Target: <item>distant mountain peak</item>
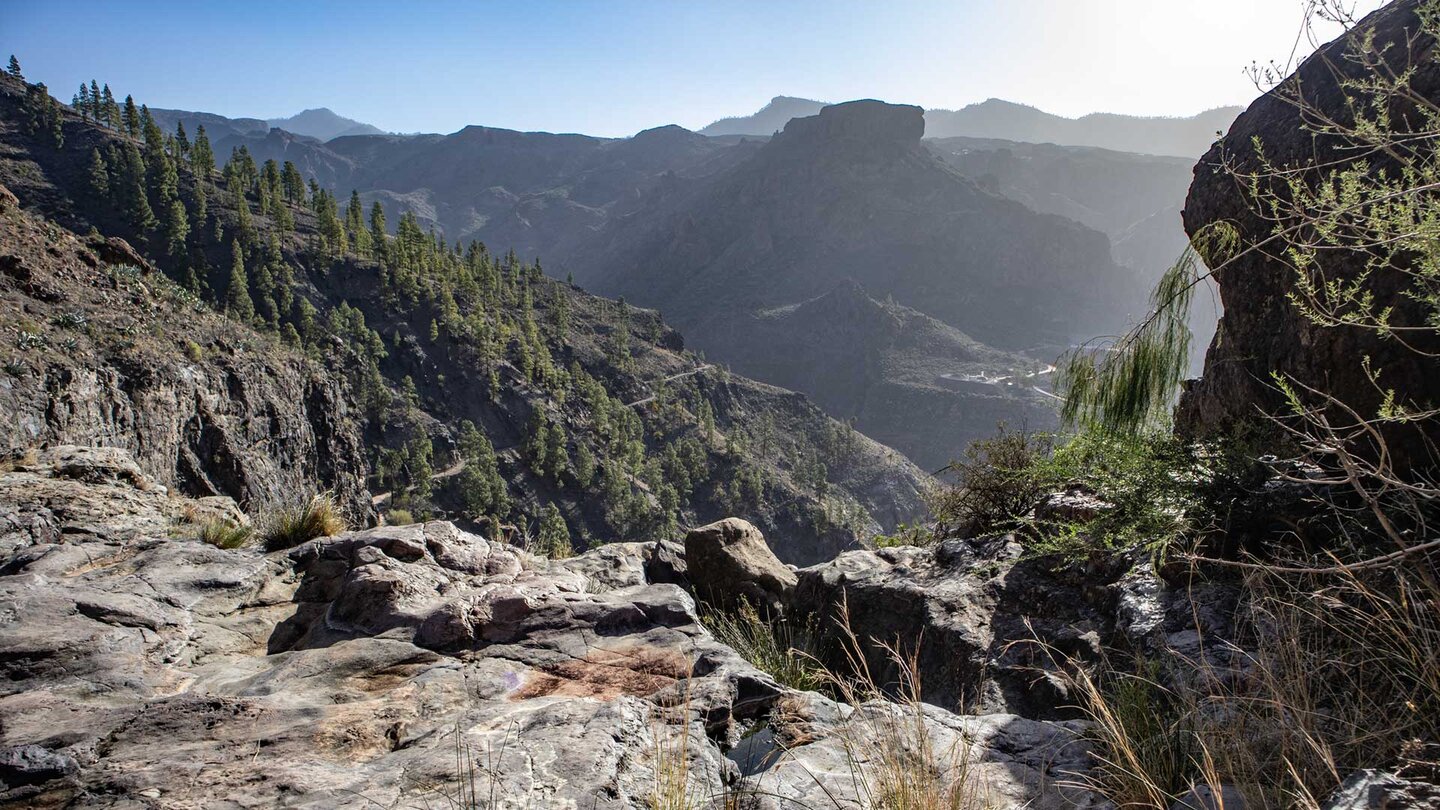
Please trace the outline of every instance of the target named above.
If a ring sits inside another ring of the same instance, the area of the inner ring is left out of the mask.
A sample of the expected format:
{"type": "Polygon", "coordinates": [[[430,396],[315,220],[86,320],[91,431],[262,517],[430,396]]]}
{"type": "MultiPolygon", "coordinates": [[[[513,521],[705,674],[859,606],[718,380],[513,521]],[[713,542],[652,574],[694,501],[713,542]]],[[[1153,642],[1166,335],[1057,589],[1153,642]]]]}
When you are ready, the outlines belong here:
{"type": "Polygon", "coordinates": [[[699,130],[700,134],[710,136],[733,135],[755,135],[768,136],[783,129],[788,121],[794,118],[815,115],[825,106],[825,102],[789,96],[777,95],[753,115],[732,117],[719,120],[699,130]]]}
{"type": "Polygon", "coordinates": [[[267,125],[297,134],[313,137],[323,141],[328,141],[338,137],[354,135],[369,135],[384,134],[384,131],[374,126],[339,115],[327,107],[307,109],[289,117],[267,119],[267,125]]]}

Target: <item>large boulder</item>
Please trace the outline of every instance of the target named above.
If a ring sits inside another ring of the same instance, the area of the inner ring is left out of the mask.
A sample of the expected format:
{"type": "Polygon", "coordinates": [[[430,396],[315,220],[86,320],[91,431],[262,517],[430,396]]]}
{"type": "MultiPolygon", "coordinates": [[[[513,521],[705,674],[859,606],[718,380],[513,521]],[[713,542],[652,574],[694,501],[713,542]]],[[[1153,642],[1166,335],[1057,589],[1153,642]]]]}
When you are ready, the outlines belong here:
{"type": "Polygon", "coordinates": [[[735,609],[743,602],[770,615],[781,613],[796,585],[797,575],[774,555],[761,532],[748,522],[738,518],[729,518],[688,531],[684,544],[688,577],[695,592],[701,600],[721,608],[735,609]]]}
{"type": "Polygon", "coordinates": [[[1080,723],[1035,721],[1008,714],[960,715],[924,703],[912,704],[872,701],[856,706],[840,705],[812,693],[785,699],[768,728],[770,753],[744,752],[757,761],[741,761],[746,794],[757,797],[756,806],[772,810],[799,808],[836,808],[858,810],[872,807],[899,765],[912,786],[923,786],[954,801],[940,800],[935,806],[1024,807],[1039,810],[1067,810],[1109,806],[1084,786],[1091,760],[1090,747],[1082,740],[1080,723]]]}
{"type": "MultiPolygon", "coordinates": [[[[1374,415],[1390,391],[1423,410],[1440,400],[1439,335],[1429,327],[1405,332],[1405,340],[1359,328],[1327,328],[1310,321],[1287,297],[1297,289],[1297,277],[1281,248],[1244,252],[1216,275],[1225,314],[1207,354],[1203,377],[1188,384],[1179,403],[1176,426],[1191,436],[1225,436],[1243,426],[1253,428],[1262,414],[1289,415],[1285,393],[1272,383],[1272,374],[1281,374],[1333,395],[1362,414],[1374,415]]],[[[1345,52],[1366,30],[1375,32],[1374,49],[1398,75],[1413,66],[1408,88],[1420,99],[1440,98],[1440,61],[1434,58],[1436,41],[1420,33],[1419,0],[1397,0],[1365,18],[1347,35],[1322,47],[1282,84],[1253,103],[1197,165],[1182,217],[1187,233],[1193,236],[1214,223],[1224,222],[1239,228],[1242,248],[1272,238],[1277,225],[1268,208],[1247,189],[1246,174],[1267,172],[1267,166],[1290,167],[1345,164],[1361,160],[1378,169],[1387,161],[1377,150],[1356,150],[1324,131],[1330,128],[1286,97],[1298,92],[1308,104],[1340,123],[1350,120],[1354,110],[1370,107],[1356,102],[1342,80],[1362,78],[1360,63],[1345,52]]],[[[1375,294],[1374,311],[1391,308],[1392,325],[1426,327],[1426,303],[1405,293],[1410,282],[1395,270],[1371,269],[1363,251],[1332,250],[1322,253],[1316,275],[1330,283],[1344,283],[1371,274],[1365,288],[1375,294]]],[[[1418,427],[1395,421],[1381,427],[1390,437],[1389,460],[1402,469],[1414,463],[1434,464],[1429,449],[1440,439],[1434,419],[1418,427]]],[[[1259,184],[1286,196],[1289,174],[1259,184]]],[[[1401,104],[1388,113],[1402,127],[1407,117],[1401,104]]],[[[1278,438],[1286,435],[1278,424],[1270,429],[1278,438]]],[[[1426,121],[1424,112],[1409,120],[1426,121]]]]}

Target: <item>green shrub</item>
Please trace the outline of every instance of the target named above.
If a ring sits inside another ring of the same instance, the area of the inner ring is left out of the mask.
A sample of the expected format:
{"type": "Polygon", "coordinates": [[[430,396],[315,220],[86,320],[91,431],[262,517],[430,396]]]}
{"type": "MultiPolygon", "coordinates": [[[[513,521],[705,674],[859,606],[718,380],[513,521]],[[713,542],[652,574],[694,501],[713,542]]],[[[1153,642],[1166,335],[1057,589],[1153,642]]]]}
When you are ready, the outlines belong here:
{"type": "Polygon", "coordinates": [[[916,546],[921,547],[931,545],[937,541],[937,533],[929,527],[917,524],[911,525],[900,523],[893,534],[889,535],[880,534],[875,536],[871,541],[874,548],[886,548],[906,546],[916,546]]]}
{"type": "Polygon", "coordinates": [[[199,344],[192,340],[187,340],[184,347],[185,355],[191,362],[200,362],[203,357],[203,349],[199,344]]]}
{"type": "Polygon", "coordinates": [[[347,527],[337,508],[328,496],[321,494],[302,500],[275,506],[262,522],[260,533],[267,551],[292,548],[317,537],[330,536],[343,532],[347,527]]]}
{"type": "Polygon", "coordinates": [[[395,508],[386,513],[386,523],[389,525],[409,525],[417,522],[411,512],[407,509],[395,508]]]}
{"type": "Polygon", "coordinates": [[[937,530],[942,535],[974,536],[1016,530],[1042,495],[1056,487],[1059,482],[1049,465],[1055,450],[1055,437],[1047,433],[1008,430],[1002,423],[995,437],[974,441],[967,448],[963,459],[951,463],[944,471],[956,479],[956,486],[938,489],[931,497],[931,510],[938,523],[937,530]]]}
{"type": "Polygon", "coordinates": [[[1210,515],[1222,513],[1224,503],[1236,496],[1258,462],[1228,445],[1187,445],[1163,430],[1134,436],[1094,429],[1063,438],[1048,434],[1006,431],[1003,426],[996,437],[972,443],[964,459],[949,468],[958,480],[954,486],[940,490],[930,498],[939,536],[972,536],[1010,531],[1040,551],[1081,552],[1096,548],[1160,547],[1182,536],[1204,528],[1210,515]],[[1076,487],[1109,505],[1083,520],[1037,522],[1033,511],[1044,495],[1076,487]]]}

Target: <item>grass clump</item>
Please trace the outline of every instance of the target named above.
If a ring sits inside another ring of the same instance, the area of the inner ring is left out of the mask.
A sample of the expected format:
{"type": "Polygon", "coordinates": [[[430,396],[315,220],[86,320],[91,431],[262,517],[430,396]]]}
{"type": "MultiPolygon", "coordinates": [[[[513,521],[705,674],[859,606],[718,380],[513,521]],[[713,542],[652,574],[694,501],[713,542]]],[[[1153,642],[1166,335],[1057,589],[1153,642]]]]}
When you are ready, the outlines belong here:
{"type": "Polygon", "coordinates": [[[328,495],[320,494],[308,498],[275,506],[262,521],[260,533],[267,551],[292,548],[317,537],[330,536],[346,531],[347,526],[337,507],[328,495]]]}
{"type": "Polygon", "coordinates": [[[254,536],[254,530],[251,526],[233,521],[221,519],[212,519],[200,525],[198,536],[202,541],[222,549],[237,549],[248,545],[254,536]]]}
{"type": "Polygon", "coordinates": [[[889,548],[907,546],[913,546],[922,547],[934,544],[939,538],[937,532],[931,527],[919,524],[908,525],[900,522],[892,535],[879,534],[872,538],[871,543],[875,548],[889,548]]]}
{"type": "Polygon", "coordinates": [[[813,656],[813,637],[807,628],[798,630],[786,620],[765,621],[751,604],[742,600],[738,610],[731,612],[714,609],[702,611],[702,621],[719,642],[731,648],[747,661],[785,686],[802,691],[819,690],[824,681],[820,667],[813,656]]]}

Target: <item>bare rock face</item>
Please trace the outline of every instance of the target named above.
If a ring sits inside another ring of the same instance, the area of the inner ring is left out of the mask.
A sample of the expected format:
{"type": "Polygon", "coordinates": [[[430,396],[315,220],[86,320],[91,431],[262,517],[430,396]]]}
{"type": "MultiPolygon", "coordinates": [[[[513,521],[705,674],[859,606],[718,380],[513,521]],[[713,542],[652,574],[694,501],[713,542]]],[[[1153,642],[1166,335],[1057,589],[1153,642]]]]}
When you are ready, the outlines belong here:
{"type": "MultiPolygon", "coordinates": [[[[70,447],[9,460],[0,475],[0,805],[51,808],[217,807],[410,808],[449,806],[463,794],[518,807],[651,808],[659,796],[683,794],[699,805],[729,793],[777,810],[818,798],[815,774],[832,774],[844,807],[857,806],[846,767],[875,768],[885,722],[904,710],[887,703],[852,707],[780,687],[706,632],[686,591],[664,581],[682,564],[676,547],[658,543],[626,544],[552,562],[438,522],[375,529],[311,541],[289,551],[221,550],[193,539],[196,502],[170,494],[121,450],[70,447]],[[869,748],[858,760],[846,756],[856,739],[869,748]]],[[[917,721],[939,758],[961,749],[979,791],[1013,806],[1091,806],[1093,798],[1057,785],[1082,775],[1086,757],[1073,726],[1002,715],[962,717],[926,706],[917,721]]]]}
{"type": "Polygon", "coordinates": [[[785,741],[787,753],[772,768],[754,774],[755,792],[771,800],[770,808],[814,807],[871,808],[879,780],[851,777],[853,760],[872,763],[899,741],[910,741],[916,758],[907,767],[929,770],[954,788],[958,806],[1019,807],[1053,810],[1109,806],[1078,785],[1089,767],[1090,748],[1080,738],[1080,723],[1035,721],[1008,714],[958,715],[930,705],[902,706],[879,700],[856,707],[838,705],[812,693],[785,702],[772,726],[775,736],[785,741]],[[926,739],[923,745],[909,729],[924,728],[926,739]]]}
{"type": "Polygon", "coordinates": [[[795,574],[774,555],[761,532],[748,522],[737,518],[728,518],[687,532],[685,540],[685,553],[689,580],[701,599],[728,609],[735,609],[742,601],[769,615],[779,615],[793,592],[797,579],[795,574]]]}
{"type": "MultiPolygon", "coordinates": [[[[1224,434],[1239,424],[1255,422],[1259,415],[1289,413],[1270,375],[1275,371],[1329,392],[1362,412],[1373,414],[1386,389],[1393,388],[1419,404],[1440,401],[1440,378],[1434,357],[1439,344],[1433,331],[1409,332],[1406,338],[1419,352],[1363,329],[1323,328],[1308,321],[1285,297],[1296,288],[1295,271],[1269,256],[1283,251],[1255,251],[1230,264],[1217,276],[1225,312],[1206,358],[1204,374],[1184,391],[1177,415],[1177,426],[1191,435],[1224,434]],[[1372,368],[1383,371],[1380,386],[1368,379],[1361,360],[1368,357],[1372,368]]],[[[1226,221],[1239,227],[1243,247],[1272,236],[1274,225],[1225,167],[1243,173],[1264,171],[1253,141],[1263,144],[1264,154],[1278,166],[1343,163],[1355,159],[1354,151],[1341,151],[1339,140],[1315,132],[1294,104],[1272,91],[1255,102],[1198,164],[1183,214],[1186,230],[1192,236],[1211,223],[1226,221]]],[[[1410,63],[1417,67],[1409,84],[1415,93],[1428,99],[1440,95],[1440,64],[1433,58],[1434,40],[1413,34],[1419,30],[1416,0],[1397,0],[1365,18],[1353,31],[1374,30],[1376,51],[1383,51],[1398,74],[1410,63]]],[[[1285,89],[1300,88],[1304,98],[1327,115],[1347,121],[1346,94],[1338,84],[1337,74],[1359,77],[1357,65],[1345,56],[1348,36],[1322,47],[1285,82],[1285,89]]],[[[1395,325],[1422,325],[1422,306],[1401,293],[1403,279],[1392,271],[1372,277],[1376,309],[1393,306],[1395,325]]],[[[1353,251],[1326,252],[1318,272],[1329,280],[1352,280],[1367,270],[1364,254],[1353,251]]],[[[1403,441],[1391,442],[1392,458],[1401,469],[1418,460],[1410,455],[1427,444],[1408,432],[1403,441]]],[[[1382,158],[1367,156],[1377,170],[1383,166],[1382,158]]]]}
{"type": "Polygon", "coordinates": [[[902,149],[909,149],[918,144],[924,133],[925,126],[922,108],[911,105],[895,105],[873,100],[859,100],[823,107],[815,116],[792,118],[773,141],[787,146],[794,142],[805,148],[813,148],[817,142],[829,142],[840,145],[872,149],[884,148],[887,144],[902,149]]]}
{"type": "Polygon", "coordinates": [[[1365,769],[1352,774],[1330,795],[1322,806],[1322,810],[1396,810],[1402,808],[1413,808],[1423,810],[1434,810],[1440,807],[1440,787],[1432,783],[1411,780],[1392,773],[1370,769],[1365,769]]]}

